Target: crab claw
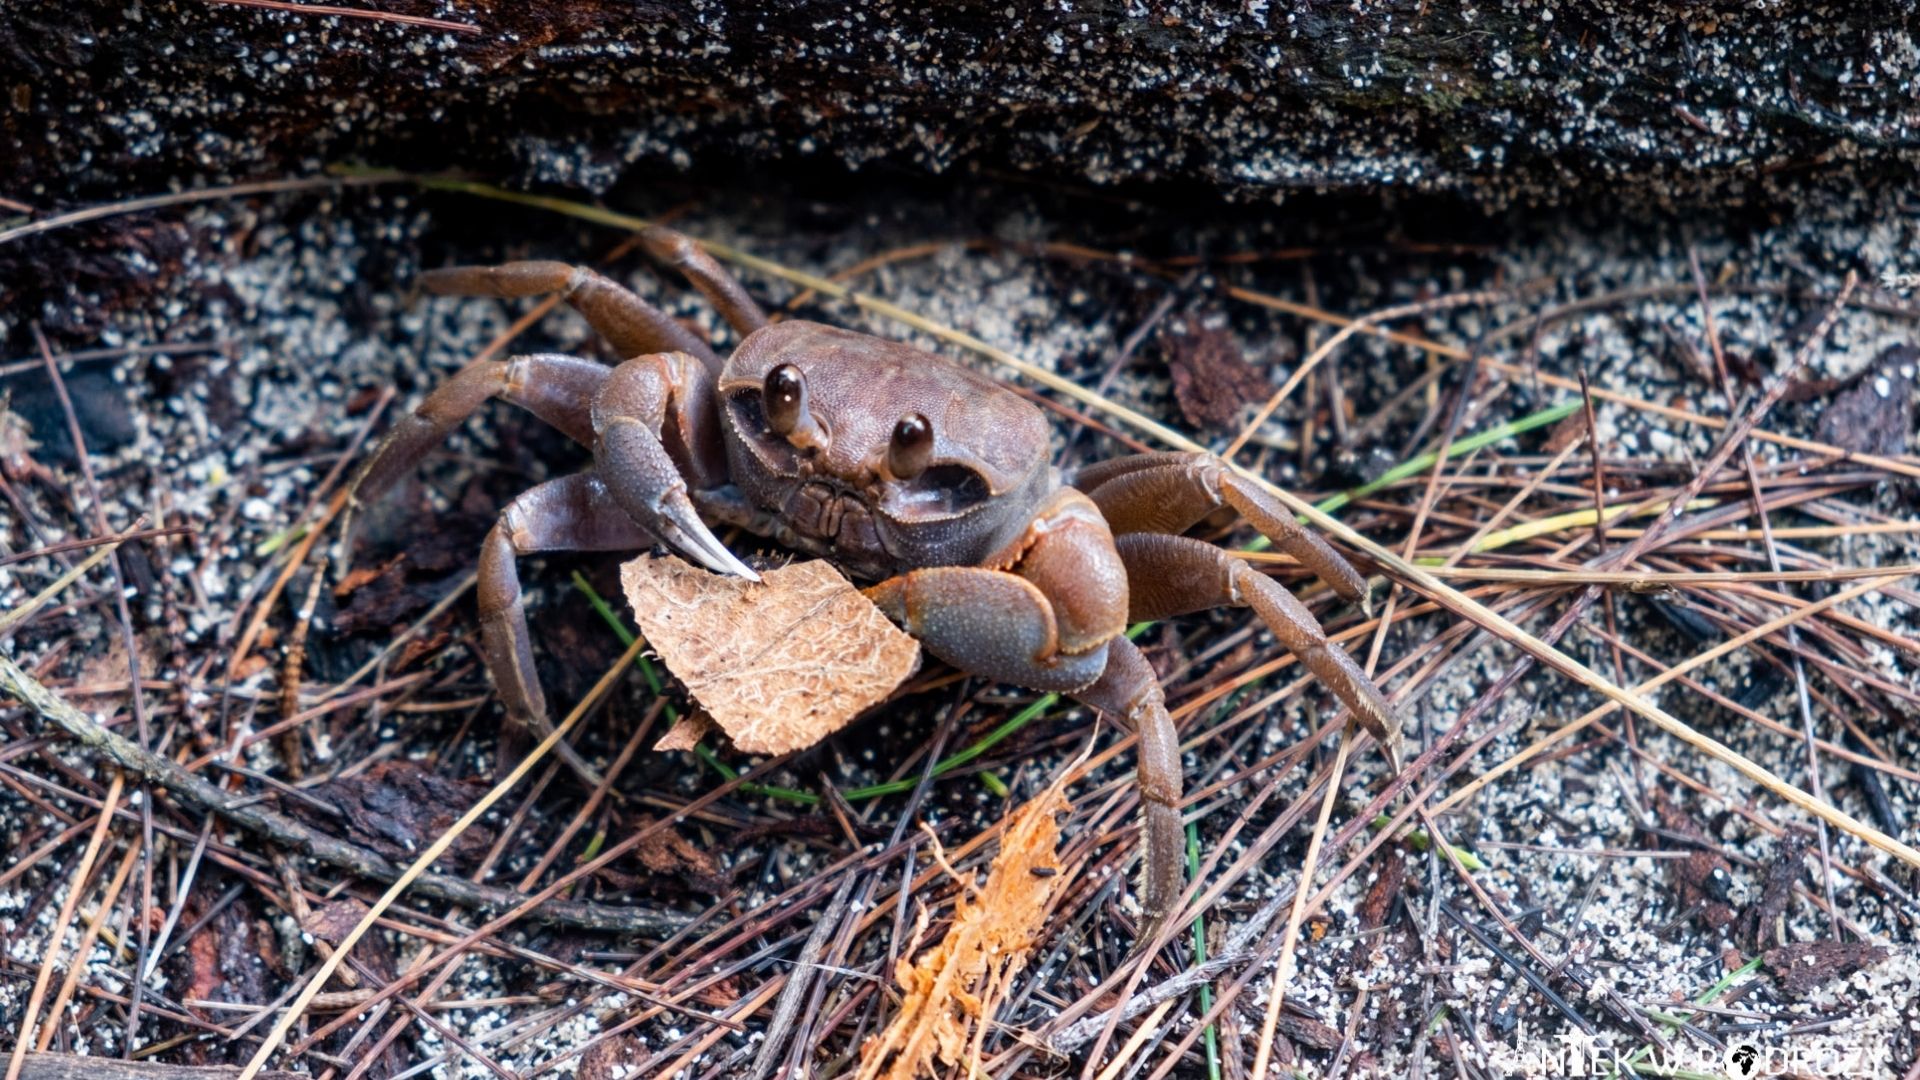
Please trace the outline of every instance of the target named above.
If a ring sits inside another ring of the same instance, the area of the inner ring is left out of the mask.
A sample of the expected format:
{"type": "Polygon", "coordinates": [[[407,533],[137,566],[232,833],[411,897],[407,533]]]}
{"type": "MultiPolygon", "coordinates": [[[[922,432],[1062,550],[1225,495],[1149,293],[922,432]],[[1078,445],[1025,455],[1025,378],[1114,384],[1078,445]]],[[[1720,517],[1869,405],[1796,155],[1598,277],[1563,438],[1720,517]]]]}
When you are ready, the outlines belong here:
{"type": "Polygon", "coordinates": [[[698,516],[684,490],[673,490],[666,494],[658,508],[658,516],[652,524],[663,542],[680,554],[697,562],[712,572],[737,576],[756,583],[760,581],[760,576],[731,553],[698,516]]]}
{"type": "Polygon", "coordinates": [[[598,472],[610,495],[629,517],[675,551],[716,573],[735,575],[758,583],[759,576],[729,552],[699,517],[676,466],[648,425],[631,416],[616,416],[603,423],[594,447],[598,472]]]}

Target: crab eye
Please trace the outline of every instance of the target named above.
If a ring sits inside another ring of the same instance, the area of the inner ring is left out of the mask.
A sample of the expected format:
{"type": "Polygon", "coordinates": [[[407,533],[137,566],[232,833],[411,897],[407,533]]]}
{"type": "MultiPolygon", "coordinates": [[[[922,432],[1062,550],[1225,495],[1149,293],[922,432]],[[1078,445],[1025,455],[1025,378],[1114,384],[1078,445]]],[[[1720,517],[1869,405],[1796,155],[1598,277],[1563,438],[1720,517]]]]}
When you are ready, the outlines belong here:
{"type": "Polygon", "coordinates": [[[768,427],[777,435],[788,436],[797,428],[806,409],[806,390],[803,375],[793,364],[782,364],[770,370],[764,380],[763,409],[768,427]]]}
{"type": "Polygon", "coordinates": [[[915,413],[902,417],[893,429],[888,455],[888,471],[898,480],[912,480],[924,472],[930,462],[933,446],[933,432],[929,421],[922,415],[915,413]]]}

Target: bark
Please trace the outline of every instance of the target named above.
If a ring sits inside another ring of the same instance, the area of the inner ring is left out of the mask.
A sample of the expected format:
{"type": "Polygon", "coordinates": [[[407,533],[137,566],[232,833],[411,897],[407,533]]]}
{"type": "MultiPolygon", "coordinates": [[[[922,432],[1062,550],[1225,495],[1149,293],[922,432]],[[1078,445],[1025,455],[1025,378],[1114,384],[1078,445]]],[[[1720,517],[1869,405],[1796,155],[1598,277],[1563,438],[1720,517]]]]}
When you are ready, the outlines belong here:
{"type": "Polygon", "coordinates": [[[0,19],[0,156],[13,164],[4,194],[33,205],[152,189],[162,183],[303,172],[341,159],[417,168],[462,167],[599,192],[624,176],[700,166],[777,171],[817,160],[938,172],[967,162],[1071,182],[1175,181],[1251,198],[1305,188],[1466,189],[1485,199],[1565,199],[1602,186],[1668,197],[1723,191],[1775,172],[1911,166],[1917,137],[1913,16],[1904,2],[1783,0],[1713,3],[1405,0],[1177,3],[1166,0],[888,4],[777,0],[671,3],[604,0],[341,0],[347,6],[465,23],[471,30],[239,6],[232,0],[14,0],[0,19]]]}

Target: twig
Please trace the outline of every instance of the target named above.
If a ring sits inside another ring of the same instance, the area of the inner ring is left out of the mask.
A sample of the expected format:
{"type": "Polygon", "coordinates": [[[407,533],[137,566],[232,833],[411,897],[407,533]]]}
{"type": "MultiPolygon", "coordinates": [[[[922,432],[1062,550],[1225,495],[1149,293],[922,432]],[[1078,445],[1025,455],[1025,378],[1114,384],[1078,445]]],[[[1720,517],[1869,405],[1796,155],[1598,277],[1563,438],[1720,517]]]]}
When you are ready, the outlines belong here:
{"type": "MultiPolygon", "coordinates": [[[[140,1061],[124,1061],[101,1057],[50,1053],[28,1053],[19,1080],[232,1080],[241,1072],[238,1066],[183,1066],[140,1061]]],[[[311,1080],[305,1074],[280,1071],[259,1073],[260,1080],[311,1080]]]]}
{"type": "MultiPolygon", "coordinates": [[[[285,815],[234,800],[230,794],[99,725],[59,697],[5,656],[0,654],[0,689],[22,701],[84,746],[180,796],[274,842],[296,848],[317,859],[362,877],[389,882],[399,879],[404,869],[375,853],[315,831],[285,815]]],[[[558,900],[540,906],[535,917],[542,921],[597,930],[652,935],[672,932],[686,921],[683,916],[558,900]]],[[[518,906],[527,899],[522,893],[473,883],[457,877],[428,872],[412,883],[419,894],[482,911],[518,906]]]]}
{"type": "Polygon", "coordinates": [[[201,829],[189,856],[184,870],[180,873],[175,890],[176,895],[159,931],[154,939],[145,965],[138,974],[140,978],[149,978],[160,957],[165,954],[168,942],[183,911],[205,854],[212,832],[214,817],[210,813],[203,820],[201,829]]]}
{"type": "Polygon", "coordinates": [[[89,557],[66,572],[22,605],[0,616],[0,639],[6,636],[71,585],[88,570],[107,559],[122,542],[134,535],[138,535],[138,527],[145,522],[144,516],[135,522],[135,531],[112,537],[89,557]]]}
{"type": "Polygon", "coordinates": [[[96,220],[168,207],[254,195],[314,190],[342,186],[374,184],[393,181],[399,177],[388,174],[359,177],[312,177],[237,184],[140,198],[80,209],[0,231],[0,245],[22,238],[96,220]]]}
{"type": "Polygon", "coordinates": [[[166,528],[145,529],[123,533],[117,536],[86,537],[60,542],[31,550],[14,553],[0,558],[0,567],[68,551],[92,547],[108,543],[121,543],[134,540],[153,539],[177,535],[190,535],[195,532],[191,527],[177,526],[166,528]]]}
{"type": "MultiPolygon", "coordinates": [[[[297,621],[282,658],[279,701],[282,720],[290,720],[300,714],[300,689],[303,679],[306,655],[306,644],[321,588],[326,578],[327,559],[323,556],[313,570],[305,598],[297,613],[297,621]]],[[[302,734],[297,726],[288,726],[280,738],[280,752],[291,779],[297,782],[304,777],[302,734]]]]}
{"type": "MultiPolygon", "coordinates": [[[[44,361],[48,379],[60,404],[91,506],[96,534],[106,535],[111,529],[85,436],[63,375],[38,321],[31,324],[32,335],[44,361]]],[[[117,618],[129,676],[129,698],[138,745],[143,748],[152,744],[139,655],[128,599],[127,579],[115,545],[104,548],[114,584],[113,605],[117,618]]],[[[134,845],[142,854],[137,963],[144,965],[152,929],[146,917],[151,910],[154,837],[151,798],[143,791],[138,801],[141,820],[140,842],[134,845]]],[[[145,988],[143,982],[135,981],[130,994],[132,1002],[126,1018],[125,1045],[134,1045],[145,988]]]]}
{"type": "Polygon", "coordinates": [[[781,1046],[794,1022],[811,986],[814,966],[818,964],[832,934],[842,919],[853,887],[859,875],[845,872],[827,907],[816,920],[776,1003],[774,1016],[767,1029],[761,1049],[748,1074],[752,1080],[759,1080],[772,1074],[781,1056],[781,1046]]]}
{"type": "Polygon", "coordinates": [[[483,31],[479,25],[429,17],[325,5],[285,2],[281,0],[203,0],[208,3],[217,3],[320,16],[334,16],[387,22],[469,34],[478,34],[483,31]]]}

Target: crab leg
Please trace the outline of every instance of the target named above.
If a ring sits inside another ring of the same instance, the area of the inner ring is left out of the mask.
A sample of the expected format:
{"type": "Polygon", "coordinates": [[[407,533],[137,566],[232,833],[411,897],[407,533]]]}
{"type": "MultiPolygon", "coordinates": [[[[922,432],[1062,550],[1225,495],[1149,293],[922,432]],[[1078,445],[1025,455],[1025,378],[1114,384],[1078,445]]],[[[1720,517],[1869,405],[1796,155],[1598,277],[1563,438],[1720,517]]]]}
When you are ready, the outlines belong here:
{"type": "Polygon", "coordinates": [[[433,392],[410,413],[397,422],[359,472],[352,487],[348,511],[346,551],[351,552],[352,511],[377,499],[485,402],[496,397],[527,409],[578,442],[590,445],[594,437],[589,404],[612,371],[603,364],[563,355],[537,354],[500,361],[487,360],[472,362],[433,392]]]}
{"type": "Polygon", "coordinates": [[[1157,679],[1135,646],[1123,636],[1116,636],[1081,654],[1061,652],[1055,607],[1035,584],[1013,573],[973,567],[942,567],[913,571],[869,588],[866,595],[935,655],[965,671],[1028,688],[1069,693],[1086,704],[1117,717],[1139,733],[1138,768],[1145,850],[1141,895],[1149,919],[1156,923],[1176,905],[1184,876],[1184,842],[1179,811],[1181,772],[1177,735],[1165,709],[1157,679]]]}
{"type": "Polygon", "coordinates": [[[513,298],[559,293],[625,358],[651,353],[686,352],[700,358],[709,370],[718,372],[719,362],[708,343],[632,291],[591,269],[555,261],[514,261],[496,266],[465,266],[432,270],[421,274],[420,285],[435,295],[468,295],[513,298]]]}
{"type": "Polygon", "coordinates": [[[1256,486],[1229,470],[1219,458],[1207,454],[1167,452],[1124,457],[1090,465],[1079,471],[1074,482],[1096,502],[1116,535],[1136,533],[1181,533],[1223,505],[1232,507],[1283,552],[1297,560],[1346,600],[1370,609],[1366,580],[1318,534],[1301,526],[1292,513],[1256,486]]]}
{"type": "MultiPolygon", "coordinates": [[[[482,545],[476,589],[481,625],[481,655],[510,717],[543,738],[552,731],[533,658],[516,563],[517,556],[546,551],[619,551],[649,548],[656,539],[622,512],[599,479],[591,474],[575,474],[538,485],[516,498],[504,510],[482,545]]],[[[559,753],[582,778],[597,786],[600,776],[564,741],[559,753]]]]}
{"type": "Polygon", "coordinates": [[[1068,693],[1091,707],[1105,711],[1139,733],[1138,769],[1145,851],[1141,887],[1142,904],[1154,925],[1177,905],[1184,876],[1184,839],[1179,809],[1182,775],[1177,734],[1167,713],[1157,678],[1136,647],[1120,634],[1083,653],[1062,652],[1055,603],[1033,583],[1014,573],[973,567],[942,567],[911,571],[866,590],[868,597],[935,655],[963,670],[1028,688],[1068,693]]]}
{"type": "Polygon", "coordinates": [[[1178,733],[1166,709],[1162,689],[1150,664],[1131,641],[1122,635],[1109,643],[1106,668],[1098,681],[1072,695],[1086,705],[1120,718],[1137,732],[1137,774],[1142,803],[1142,836],[1145,854],[1141,872],[1140,893],[1148,921],[1136,937],[1142,943],[1152,940],[1163,920],[1178,907],[1185,878],[1185,838],[1180,808],[1183,770],[1178,733]]]}
{"type": "Polygon", "coordinates": [[[672,266],[712,303],[733,329],[742,337],[767,324],[767,318],[738,281],[692,240],[679,232],[659,226],[649,226],[640,233],[641,244],[653,258],[672,266]]]}
{"type": "Polygon", "coordinates": [[[1396,773],[1399,769],[1398,752],[1400,720],[1365,673],[1342,648],[1330,641],[1311,612],[1290,592],[1231,553],[1195,539],[1156,533],[1135,533],[1114,539],[1130,580],[1129,617],[1133,620],[1157,620],[1215,607],[1250,606],[1309,672],[1326,685],[1381,745],[1396,773]]]}
{"type": "Polygon", "coordinates": [[[870,587],[865,594],[936,656],[966,671],[1025,687],[1062,692],[1120,719],[1139,733],[1138,765],[1145,853],[1141,895],[1150,923],[1155,925],[1177,906],[1184,877],[1184,841],[1179,810],[1182,775],[1177,735],[1152,668],[1125,635],[1127,581],[1108,528],[1084,494],[1065,487],[1050,497],[1021,535],[978,567],[935,567],[911,571],[870,587]]]}

